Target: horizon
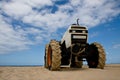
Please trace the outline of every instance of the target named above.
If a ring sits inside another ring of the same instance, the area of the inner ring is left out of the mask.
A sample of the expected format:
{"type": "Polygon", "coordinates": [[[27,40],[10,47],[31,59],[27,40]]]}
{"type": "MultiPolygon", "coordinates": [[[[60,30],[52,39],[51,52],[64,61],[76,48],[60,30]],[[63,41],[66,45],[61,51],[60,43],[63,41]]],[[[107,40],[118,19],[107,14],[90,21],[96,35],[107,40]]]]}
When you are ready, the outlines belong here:
{"type": "MultiPolygon", "coordinates": [[[[44,66],[44,64],[40,64],[42,65],[0,65],[0,67],[23,67],[32,66],[30,67],[34,66],[32,67],[37,66],[44,66]]],[[[105,66],[111,64],[120,64],[120,63],[106,63],[105,66]]],[[[83,65],[87,65],[87,64],[83,62],[83,65]]],[[[61,64],[61,66],[62,66],[62,65],[61,64]]],[[[88,67],[89,67],[89,66],[88,65],[88,67]]]]}

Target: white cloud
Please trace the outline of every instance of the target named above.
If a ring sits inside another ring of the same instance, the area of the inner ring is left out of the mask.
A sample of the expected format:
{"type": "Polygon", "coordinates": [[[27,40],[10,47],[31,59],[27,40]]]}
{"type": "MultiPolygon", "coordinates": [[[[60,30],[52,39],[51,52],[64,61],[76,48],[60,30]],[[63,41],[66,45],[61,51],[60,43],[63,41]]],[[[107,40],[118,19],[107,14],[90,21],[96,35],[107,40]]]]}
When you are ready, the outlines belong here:
{"type": "Polygon", "coordinates": [[[65,13],[59,12],[55,12],[57,13],[51,13],[43,15],[39,14],[39,13],[32,15],[25,16],[23,19],[23,22],[32,24],[33,25],[40,27],[43,29],[48,30],[51,32],[53,32],[57,30],[57,29],[66,25],[66,22],[70,21],[69,20],[68,16],[69,18],[70,16],[65,13]],[[68,17],[68,21],[67,19],[68,17]]]}
{"type": "Polygon", "coordinates": [[[116,49],[120,49],[120,44],[117,44],[113,45],[113,48],[116,49]]]}
{"type": "Polygon", "coordinates": [[[0,16],[0,39],[1,37],[0,42],[0,53],[4,53],[13,51],[20,50],[28,49],[28,46],[26,46],[32,44],[32,42],[25,37],[24,34],[23,32],[23,34],[18,32],[14,30],[12,26],[8,24],[4,21],[2,16],[0,16]]]}
{"type": "Polygon", "coordinates": [[[105,0],[96,0],[88,1],[90,0],[86,0],[84,1],[85,7],[96,7],[101,6],[107,1],[105,0]]]}
{"type": "MultiPolygon", "coordinates": [[[[57,29],[67,27],[71,24],[75,22],[77,18],[80,18],[80,24],[88,26],[88,28],[94,27],[99,24],[107,21],[112,20],[113,17],[115,17],[120,14],[119,1],[119,0],[114,1],[114,0],[71,0],[67,3],[63,5],[54,4],[56,3],[54,2],[58,0],[11,0],[7,2],[7,0],[4,1],[0,2],[0,39],[1,37],[0,44],[0,51],[5,52],[7,52],[16,50],[23,50],[28,48],[27,44],[28,45],[39,43],[40,43],[46,38],[51,38],[52,34],[52,33],[56,33],[57,29]],[[19,21],[23,23],[15,25],[14,26],[13,28],[13,22],[15,21],[19,21]],[[55,6],[57,7],[55,11],[53,13],[52,11],[54,7],[55,6]],[[32,27],[26,26],[26,27],[21,24],[25,24],[24,25],[28,24],[32,27]],[[10,17],[3,16],[3,14],[8,16],[10,17]]],[[[90,37],[94,37],[98,35],[98,33],[96,32],[90,37]]]]}
{"type": "Polygon", "coordinates": [[[99,32],[92,32],[94,33],[90,34],[90,38],[91,38],[95,37],[99,35],[99,32]]]}
{"type": "Polygon", "coordinates": [[[92,0],[94,1],[86,0],[72,0],[68,3],[64,5],[59,5],[57,6],[58,10],[59,11],[55,11],[55,13],[51,13],[51,11],[53,7],[49,9],[44,7],[45,5],[50,6],[54,5],[54,1],[50,0],[44,0],[46,1],[38,0],[12,0],[12,2],[6,3],[3,7],[3,11],[7,14],[13,17],[22,17],[23,22],[33,24],[31,25],[40,26],[50,26],[54,28],[56,27],[55,25],[59,26],[59,27],[63,26],[62,24],[64,23],[64,26],[68,25],[75,21],[78,18],[80,18],[80,23],[87,26],[92,27],[97,25],[102,22],[105,22],[109,20],[113,17],[119,14],[120,13],[120,9],[116,6],[120,5],[116,2],[112,0],[92,0]],[[59,25],[60,23],[61,25],[59,25]],[[35,5],[37,6],[34,6],[35,5]]]}
{"type": "Polygon", "coordinates": [[[50,0],[29,0],[32,4],[33,2],[33,5],[37,7],[38,6],[43,6],[48,5],[52,5],[52,1],[50,0]]]}
{"type": "Polygon", "coordinates": [[[23,3],[32,7],[39,7],[40,8],[47,5],[48,6],[49,5],[53,5],[53,4],[52,0],[11,0],[11,2],[14,2],[23,3]]]}
{"type": "Polygon", "coordinates": [[[8,2],[10,3],[5,3],[7,4],[3,5],[3,8],[2,8],[6,14],[11,15],[9,16],[17,18],[24,17],[26,15],[28,15],[32,9],[31,8],[31,7],[23,3],[17,2],[8,2]]]}

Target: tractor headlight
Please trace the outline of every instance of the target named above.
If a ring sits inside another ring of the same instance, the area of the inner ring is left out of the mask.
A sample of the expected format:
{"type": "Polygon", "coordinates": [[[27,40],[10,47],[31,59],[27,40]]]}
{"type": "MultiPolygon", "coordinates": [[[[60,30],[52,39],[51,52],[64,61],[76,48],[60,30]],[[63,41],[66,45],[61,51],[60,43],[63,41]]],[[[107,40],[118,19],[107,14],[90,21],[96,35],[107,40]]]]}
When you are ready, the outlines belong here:
{"type": "Polygon", "coordinates": [[[74,33],[77,32],[73,30],[72,32],[74,33]]]}
{"type": "Polygon", "coordinates": [[[86,31],[82,31],[82,33],[86,33],[86,31]]]}
{"type": "Polygon", "coordinates": [[[76,33],[76,30],[69,30],[70,33],[76,33]]]}

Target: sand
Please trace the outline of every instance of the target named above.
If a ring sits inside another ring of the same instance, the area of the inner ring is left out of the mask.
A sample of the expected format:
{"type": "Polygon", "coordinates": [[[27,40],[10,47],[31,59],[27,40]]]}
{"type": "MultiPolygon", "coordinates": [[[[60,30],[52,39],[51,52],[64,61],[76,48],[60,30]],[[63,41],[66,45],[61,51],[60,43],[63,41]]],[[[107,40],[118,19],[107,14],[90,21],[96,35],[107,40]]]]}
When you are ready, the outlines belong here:
{"type": "Polygon", "coordinates": [[[38,67],[40,66],[36,67],[0,67],[0,80],[120,80],[120,64],[116,64],[112,65],[106,65],[104,69],[93,69],[86,67],[88,66],[82,66],[84,67],[80,69],[74,68],[63,68],[59,71],[50,71],[46,69],[43,67],[38,67]]]}

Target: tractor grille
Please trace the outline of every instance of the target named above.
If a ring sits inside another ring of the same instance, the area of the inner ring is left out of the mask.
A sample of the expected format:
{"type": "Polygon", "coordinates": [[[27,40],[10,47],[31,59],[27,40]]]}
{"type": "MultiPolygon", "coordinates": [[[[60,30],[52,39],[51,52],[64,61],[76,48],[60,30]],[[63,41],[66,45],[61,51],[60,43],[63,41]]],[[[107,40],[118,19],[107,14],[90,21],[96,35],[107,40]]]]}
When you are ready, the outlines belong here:
{"type": "Polygon", "coordinates": [[[74,39],[72,40],[72,44],[75,43],[87,44],[85,43],[87,42],[86,39],[74,39]]]}
{"type": "Polygon", "coordinates": [[[86,44],[87,42],[87,35],[79,34],[72,34],[71,37],[71,43],[74,44],[72,43],[77,43],[86,44]]]}

